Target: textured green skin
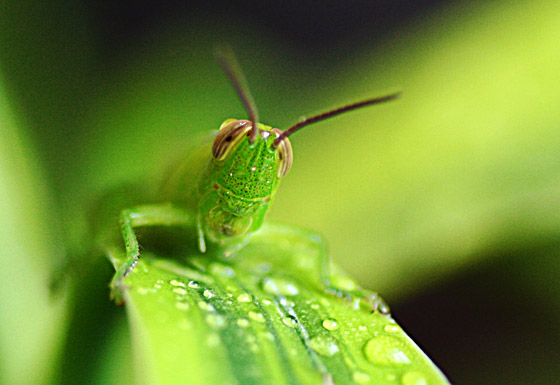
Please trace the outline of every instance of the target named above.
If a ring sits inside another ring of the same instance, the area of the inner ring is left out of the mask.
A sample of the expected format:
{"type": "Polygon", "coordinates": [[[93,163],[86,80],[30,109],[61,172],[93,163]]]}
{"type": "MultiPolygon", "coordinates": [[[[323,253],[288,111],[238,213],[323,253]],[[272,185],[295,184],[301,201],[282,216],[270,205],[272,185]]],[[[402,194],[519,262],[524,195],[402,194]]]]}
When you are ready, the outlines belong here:
{"type": "Polygon", "coordinates": [[[278,151],[273,148],[272,144],[277,135],[273,132],[271,127],[259,124],[260,133],[254,143],[250,143],[249,138],[245,137],[240,142],[236,143],[223,160],[211,159],[202,173],[198,187],[198,216],[205,239],[221,246],[229,245],[230,248],[239,248],[248,241],[249,236],[261,227],[266,213],[279,184],[278,171],[278,151]],[[223,229],[225,224],[233,228],[233,233],[228,234],[223,229]]]}

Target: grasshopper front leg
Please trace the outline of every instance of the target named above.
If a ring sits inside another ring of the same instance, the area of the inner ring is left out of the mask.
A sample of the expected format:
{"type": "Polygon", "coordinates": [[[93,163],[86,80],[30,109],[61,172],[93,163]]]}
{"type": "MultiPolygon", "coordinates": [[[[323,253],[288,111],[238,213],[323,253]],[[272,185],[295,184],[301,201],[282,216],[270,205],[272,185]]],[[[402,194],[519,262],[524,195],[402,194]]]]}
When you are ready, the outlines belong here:
{"type": "Polygon", "coordinates": [[[373,312],[377,311],[383,314],[390,314],[390,308],[382,298],[377,293],[363,289],[355,290],[346,290],[338,287],[332,283],[332,277],[330,269],[330,257],[327,251],[326,243],[320,234],[304,229],[278,224],[267,224],[258,232],[253,235],[253,240],[264,239],[285,239],[296,244],[304,245],[312,249],[317,250],[319,261],[319,280],[325,292],[329,294],[350,302],[358,301],[359,305],[364,307],[373,312]]]}
{"type": "Polygon", "coordinates": [[[123,298],[122,294],[125,288],[123,281],[134,269],[138,263],[140,255],[140,248],[137,236],[134,229],[139,227],[162,226],[168,226],[187,227],[196,225],[192,214],[181,208],[168,203],[162,204],[151,204],[138,206],[122,210],[120,216],[121,230],[125,246],[126,254],[126,260],[117,270],[113,278],[110,286],[111,290],[111,298],[118,303],[123,303],[123,298]]]}

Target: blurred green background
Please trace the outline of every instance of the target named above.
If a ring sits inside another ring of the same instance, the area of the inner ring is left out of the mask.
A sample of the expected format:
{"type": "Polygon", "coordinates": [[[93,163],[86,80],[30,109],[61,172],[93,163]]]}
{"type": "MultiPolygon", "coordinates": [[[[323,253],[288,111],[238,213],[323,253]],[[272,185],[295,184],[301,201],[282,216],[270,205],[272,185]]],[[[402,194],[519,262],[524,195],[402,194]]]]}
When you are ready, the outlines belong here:
{"type": "Polygon", "coordinates": [[[152,175],[202,133],[217,128],[225,118],[247,116],[211,52],[216,43],[229,43],[237,53],[265,123],[284,129],[304,115],[365,97],[399,89],[404,93],[398,102],[358,111],[309,128],[293,136],[294,166],[281,187],[269,218],[314,229],[325,235],[335,261],[367,287],[381,293],[392,306],[394,317],[455,384],[560,384],[560,141],[560,3],[553,1],[344,1],[301,2],[215,1],[188,6],[178,1],[6,1],[0,14],[0,282],[0,382],[10,384],[47,384],[56,382],[60,368],[88,366],[89,383],[126,383],[129,353],[123,311],[107,303],[97,306],[93,302],[108,295],[103,284],[82,306],[81,322],[94,324],[113,311],[121,321],[83,337],[95,343],[91,351],[66,339],[66,329],[75,322],[63,301],[49,300],[46,283],[50,268],[67,249],[76,250],[84,236],[84,214],[89,202],[114,183],[152,175]]]}

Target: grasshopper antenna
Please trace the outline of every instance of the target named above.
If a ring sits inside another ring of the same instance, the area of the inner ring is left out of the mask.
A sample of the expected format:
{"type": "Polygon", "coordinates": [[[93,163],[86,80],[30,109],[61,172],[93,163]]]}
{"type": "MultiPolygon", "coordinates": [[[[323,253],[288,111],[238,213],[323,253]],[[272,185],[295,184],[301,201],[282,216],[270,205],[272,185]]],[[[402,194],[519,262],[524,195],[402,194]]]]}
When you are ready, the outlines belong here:
{"type": "Polygon", "coordinates": [[[275,140],[273,144],[275,148],[286,138],[297,131],[308,125],[327,119],[346,112],[367,106],[387,102],[395,99],[400,96],[400,92],[395,92],[397,93],[389,94],[384,96],[367,99],[347,105],[304,119],[281,133],[275,140]]]}
{"type": "Polygon", "coordinates": [[[256,140],[258,133],[258,113],[257,108],[239,64],[231,47],[226,45],[222,46],[216,47],[215,52],[216,57],[237,93],[249,115],[249,117],[252,123],[252,128],[249,139],[252,144],[256,140]]]}

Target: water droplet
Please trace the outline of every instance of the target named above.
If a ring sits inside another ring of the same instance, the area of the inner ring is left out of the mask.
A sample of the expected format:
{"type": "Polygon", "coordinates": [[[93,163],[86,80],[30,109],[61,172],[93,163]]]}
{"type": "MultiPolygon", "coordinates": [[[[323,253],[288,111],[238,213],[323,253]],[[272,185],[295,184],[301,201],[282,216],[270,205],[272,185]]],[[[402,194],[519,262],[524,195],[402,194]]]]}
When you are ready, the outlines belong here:
{"type": "Polygon", "coordinates": [[[359,331],[365,331],[367,330],[367,326],[364,325],[360,325],[358,328],[359,331]]]}
{"type": "Polygon", "coordinates": [[[402,377],[401,381],[403,385],[427,385],[428,383],[426,379],[423,374],[417,371],[411,371],[407,373],[402,377]]]}
{"type": "Polygon", "coordinates": [[[294,307],[295,305],[293,301],[288,300],[285,298],[281,298],[280,301],[279,301],[282,306],[287,307],[294,307]]]}
{"type": "Polygon", "coordinates": [[[195,289],[200,288],[200,284],[197,282],[193,280],[191,280],[190,282],[189,280],[188,287],[191,288],[195,289]]]}
{"type": "Polygon", "coordinates": [[[267,299],[264,299],[260,302],[264,305],[268,306],[272,305],[272,301],[271,301],[267,299]]]}
{"type": "Polygon", "coordinates": [[[363,372],[357,371],[353,373],[353,379],[356,383],[361,384],[366,384],[370,382],[371,378],[369,374],[363,372]]]}
{"type": "Polygon", "coordinates": [[[173,292],[180,295],[184,295],[186,294],[186,290],[182,288],[178,287],[175,287],[173,290],[173,292]]]}
{"type": "Polygon", "coordinates": [[[189,309],[190,307],[189,303],[185,302],[177,302],[176,301],[175,306],[177,309],[185,311],[189,309]]]}
{"type": "Polygon", "coordinates": [[[250,323],[248,319],[244,318],[241,318],[236,321],[236,322],[239,327],[245,328],[249,327],[250,323]]]}
{"type": "Polygon", "coordinates": [[[265,318],[263,314],[251,311],[248,314],[251,319],[257,322],[263,323],[265,322],[265,318]]]}
{"type": "Polygon", "coordinates": [[[332,331],[336,330],[339,326],[339,325],[336,320],[332,319],[325,319],[322,324],[325,329],[332,331]]]}
{"type": "Polygon", "coordinates": [[[198,307],[203,310],[211,312],[216,310],[215,309],[213,305],[209,303],[203,301],[199,301],[198,303],[198,307]]]}
{"type": "Polygon", "coordinates": [[[179,287],[185,287],[185,284],[182,282],[175,279],[174,279],[169,282],[172,286],[179,287]]]}
{"type": "Polygon", "coordinates": [[[297,327],[297,323],[296,319],[290,316],[289,316],[282,318],[282,322],[287,326],[291,328],[293,328],[297,327]]]}
{"type": "Polygon", "coordinates": [[[267,278],[263,280],[263,290],[270,294],[277,295],[291,296],[299,294],[299,290],[295,284],[287,280],[282,279],[278,278],[273,279],[271,278],[267,278]]]}
{"type": "Polygon", "coordinates": [[[321,355],[328,357],[332,357],[339,352],[339,348],[333,339],[327,338],[320,336],[318,336],[311,339],[309,343],[311,348],[316,352],[321,355]]]}
{"type": "Polygon", "coordinates": [[[205,291],[204,289],[203,295],[204,297],[209,299],[213,297],[214,297],[214,293],[211,290],[207,289],[205,291]]]}
{"type": "Polygon", "coordinates": [[[364,347],[364,352],[368,360],[373,363],[385,365],[398,364],[410,364],[410,360],[403,350],[404,344],[401,340],[395,337],[387,335],[383,335],[370,339],[364,347]]]}
{"type": "Polygon", "coordinates": [[[252,296],[250,294],[246,293],[242,293],[237,297],[237,301],[240,302],[251,302],[252,300],[252,296]]]}
{"type": "Polygon", "coordinates": [[[393,324],[389,324],[385,326],[384,329],[387,332],[398,332],[400,330],[399,326],[393,324]]]}
{"type": "Polygon", "coordinates": [[[225,328],[227,322],[225,317],[221,315],[217,314],[208,314],[206,318],[206,322],[207,322],[209,326],[215,329],[221,329],[225,328]]]}
{"type": "Polygon", "coordinates": [[[311,305],[311,307],[312,309],[317,310],[320,308],[319,304],[315,304],[317,303],[311,305]]]}

